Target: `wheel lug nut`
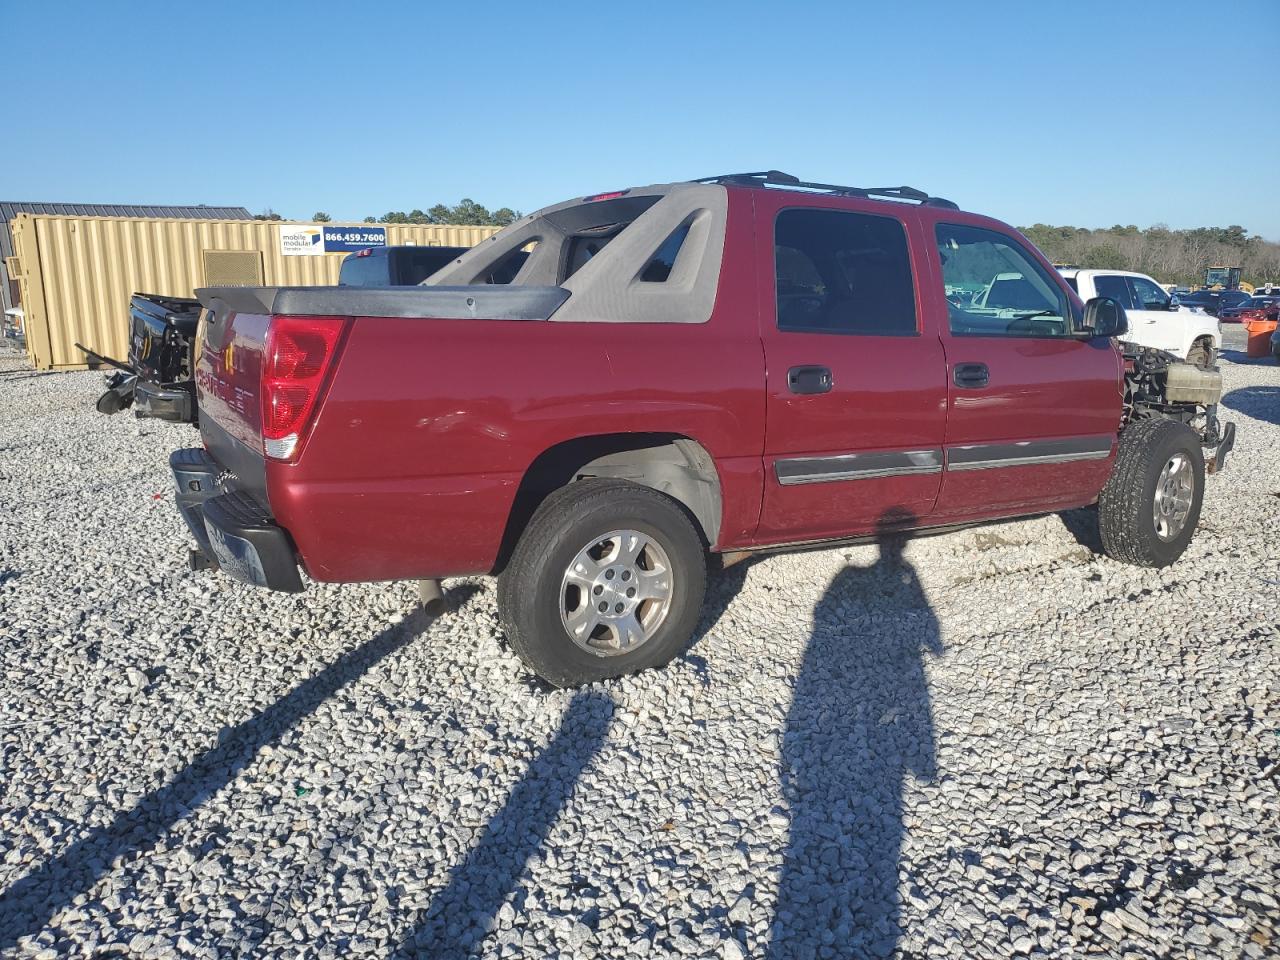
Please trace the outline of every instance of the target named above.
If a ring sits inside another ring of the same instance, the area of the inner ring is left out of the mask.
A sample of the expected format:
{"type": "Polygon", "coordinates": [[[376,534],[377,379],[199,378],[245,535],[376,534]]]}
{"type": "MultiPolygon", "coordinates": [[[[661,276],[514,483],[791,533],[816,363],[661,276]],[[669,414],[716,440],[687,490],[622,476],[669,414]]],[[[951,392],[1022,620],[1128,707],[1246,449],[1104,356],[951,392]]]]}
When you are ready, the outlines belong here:
{"type": "Polygon", "coordinates": [[[602,613],[607,611],[609,605],[605,602],[600,602],[598,609],[602,613]]]}
{"type": "Polygon", "coordinates": [[[615,605],[615,612],[619,614],[623,612],[624,605],[620,602],[615,605]]]}
{"type": "Polygon", "coordinates": [[[626,594],[628,598],[633,598],[636,593],[636,589],[633,587],[627,590],[626,594]]]}
{"type": "Polygon", "coordinates": [[[621,575],[621,580],[626,581],[631,578],[631,571],[624,571],[621,575]]]}
{"type": "Polygon", "coordinates": [[[603,585],[596,585],[593,589],[593,593],[598,596],[603,592],[603,585]]]}
{"type": "Polygon", "coordinates": [[[612,580],[614,577],[614,571],[610,569],[606,571],[605,575],[606,579],[612,580]]]}

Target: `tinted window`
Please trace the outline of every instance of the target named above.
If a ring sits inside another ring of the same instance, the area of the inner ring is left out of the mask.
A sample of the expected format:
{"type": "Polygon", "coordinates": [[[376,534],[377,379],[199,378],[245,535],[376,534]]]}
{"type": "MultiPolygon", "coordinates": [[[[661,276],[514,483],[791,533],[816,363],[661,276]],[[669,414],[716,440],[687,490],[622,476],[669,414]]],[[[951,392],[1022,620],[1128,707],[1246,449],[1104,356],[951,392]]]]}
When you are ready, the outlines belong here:
{"type": "Polygon", "coordinates": [[[1079,292],[1077,280],[1075,277],[1064,277],[1065,281],[1072,290],[1077,293],[1079,292]]]}
{"type": "Polygon", "coordinates": [[[340,268],[339,286],[385,286],[390,284],[387,258],[384,252],[364,255],[356,254],[349,255],[344,259],[340,268]]]}
{"type": "Polygon", "coordinates": [[[1097,295],[1110,298],[1114,300],[1127,310],[1138,308],[1135,304],[1127,277],[1110,275],[1100,275],[1095,277],[1094,284],[1097,295]]]}
{"type": "Polygon", "coordinates": [[[1041,265],[1012,237],[986,229],[950,224],[937,224],[936,236],[948,302],[950,329],[954,335],[996,336],[1061,337],[1071,335],[1070,303],[1066,294],[1041,265]],[[954,290],[968,291],[967,299],[959,299],[950,293],[954,290]]]}
{"type": "Polygon", "coordinates": [[[1153,282],[1145,278],[1139,277],[1132,277],[1131,281],[1139,308],[1147,310],[1168,310],[1170,299],[1167,293],[1153,282]]]}
{"type": "Polygon", "coordinates": [[[775,249],[777,324],[783,330],[878,335],[908,335],[916,333],[915,298],[904,227],[898,220],[887,217],[816,209],[791,209],[780,212],[775,223],[775,249]]]}
{"type": "Polygon", "coordinates": [[[685,223],[676,229],[662,244],[640,274],[640,280],[644,282],[665,282],[669,277],[676,258],[688,234],[690,227],[690,223],[685,223]]]}
{"type": "Polygon", "coordinates": [[[391,255],[398,260],[395,282],[399,285],[416,285],[448,263],[456,259],[453,250],[433,250],[429,248],[393,251],[391,255]]]}

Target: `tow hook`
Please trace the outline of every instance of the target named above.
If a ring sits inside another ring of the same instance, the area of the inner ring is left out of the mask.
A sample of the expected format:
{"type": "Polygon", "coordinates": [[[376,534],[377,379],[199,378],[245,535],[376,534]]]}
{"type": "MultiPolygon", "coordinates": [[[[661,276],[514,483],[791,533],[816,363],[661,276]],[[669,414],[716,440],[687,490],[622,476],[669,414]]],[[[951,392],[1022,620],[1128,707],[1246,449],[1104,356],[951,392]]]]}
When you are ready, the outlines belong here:
{"type": "Polygon", "coordinates": [[[1210,474],[1220,473],[1224,470],[1227,457],[1234,445],[1236,429],[1234,422],[1228,422],[1224,427],[1222,437],[1215,449],[1212,457],[1206,465],[1206,472],[1210,474]]]}

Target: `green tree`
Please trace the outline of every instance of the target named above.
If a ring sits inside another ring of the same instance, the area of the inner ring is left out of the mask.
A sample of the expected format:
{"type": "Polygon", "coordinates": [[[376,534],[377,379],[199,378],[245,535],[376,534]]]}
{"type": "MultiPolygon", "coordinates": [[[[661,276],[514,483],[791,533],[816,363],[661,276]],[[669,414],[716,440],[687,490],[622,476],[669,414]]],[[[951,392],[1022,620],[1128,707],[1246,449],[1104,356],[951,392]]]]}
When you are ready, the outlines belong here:
{"type": "Polygon", "coordinates": [[[327,212],[319,211],[313,214],[312,221],[317,222],[326,223],[331,222],[332,218],[327,212]]]}
{"type": "Polygon", "coordinates": [[[253,215],[253,219],[263,221],[280,221],[283,219],[281,215],[268,207],[263,212],[253,215]]]}

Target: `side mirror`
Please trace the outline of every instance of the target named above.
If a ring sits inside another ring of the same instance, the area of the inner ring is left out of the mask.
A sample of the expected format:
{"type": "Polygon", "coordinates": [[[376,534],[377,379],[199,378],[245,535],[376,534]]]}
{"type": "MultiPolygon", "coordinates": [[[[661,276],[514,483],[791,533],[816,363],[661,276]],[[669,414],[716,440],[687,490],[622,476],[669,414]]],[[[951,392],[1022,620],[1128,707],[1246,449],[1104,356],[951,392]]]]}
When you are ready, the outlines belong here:
{"type": "Polygon", "coordinates": [[[1118,337],[1128,332],[1129,328],[1126,312],[1117,301],[1108,297],[1096,297],[1089,300],[1085,306],[1083,334],[1093,337],[1118,337]]]}

